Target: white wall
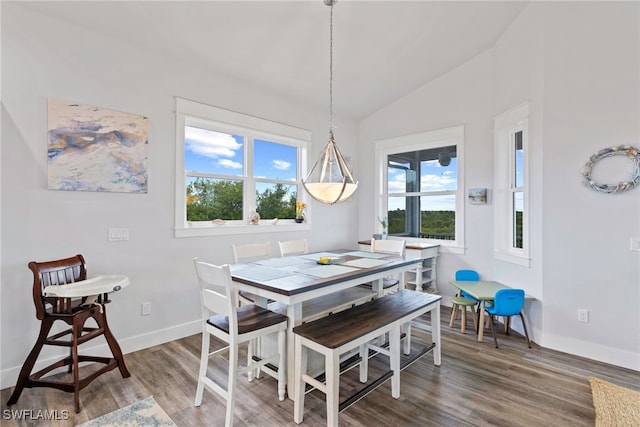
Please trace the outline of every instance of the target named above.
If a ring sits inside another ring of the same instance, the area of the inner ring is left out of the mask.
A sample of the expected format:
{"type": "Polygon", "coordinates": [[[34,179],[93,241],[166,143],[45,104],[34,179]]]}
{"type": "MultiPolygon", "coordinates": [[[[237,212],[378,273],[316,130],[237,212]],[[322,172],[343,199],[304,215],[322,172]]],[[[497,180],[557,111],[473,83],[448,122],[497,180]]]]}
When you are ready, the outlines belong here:
{"type": "MultiPolygon", "coordinates": [[[[328,206],[311,203],[312,231],[296,233],[258,233],[234,237],[173,238],[175,129],[174,96],[185,98],[310,130],[313,134],[309,161],[315,159],[327,141],[327,112],[315,110],[278,94],[267,92],[246,82],[237,81],[116,40],[33,13],[13,4],[3,3],[2,9],[2,250],[0,387],[14,386],[19,369],[35,341],[39,327],[31,298],[32,277],[26,263],[33,260],[43,261],[82,253],[87,260],[90,275],[117,273],[129,275],[132,285],[113,297],[113,303],[108,306],[110,324],[124,351],[132,351],[199,331],[200,305],[191,259],[196,256],[218,263],[232,262],[231,243],[270,240],[275,256],[278,240],[308,237],[311,250],[345,247],[356,248],[358,198],[340,205],[328,206]],[[148,116],[150,125],[148,170],[149,194],[47,191],[46,103],[48,96],[148,116]],[[129,227],[131,240],[124,242],[107,242],[107,230],[111,227],[129,227]],[[152,315],[142,317],[140,304],[145,301],[152,302],[152,315]]],[[[357,155],[357,125],[352,121],[336,116],[341,151],[351,158],[355,173],[359,172],[357,155]]]]}
{"type": "MultiPolygon", "coordinates": [[[[629,251],[630,238],[640,236],[640,188],[618,195],[598,194],[582,186],[580,171],[590,155],[601,148],[619,144],[640,145],[640,26],[639,3],[577,2],[535,2],[527,6],[492,49],[360,122],[361,165],[373,161],[372,144],[377,140],[463,124],[465,128],[465,188],[492,186],[492,117],[526,101],[531,101],[530,135],[531,267],[526,268],[493,259],[493,237],[492,206],[466,206],[466,234],[467,250],[464,255],[442,254],[439,266],[439,287],[447,297],[454,292],[447,283],[457,268],[468,267],[478,270],[483,275],[524,289],[539,300],[527,306],[528,319],[536,342],[544,346],[640,371],[640,253],[629,251]],[[590,323],[577,323],[577,308],[590,310],[590,323]]],[[[363,186],[360,202],[362,221],[358,237],[366,237],[374,224],[374,194],[363,186]]]]}
{"type": "MultiPolygon", "coordinates": [[[[567,3],[548,4],[545,10],[544,91],[543,201],[544,319],[545,331],[543,343],[551,348],[568,349],[577,354],[640,370],[640,252],[630,252],[630,238],[640,236],[640,188],[614,195],[602,194],[586,189],[581,182],[580,170],[591,155],[602,148],[620,144],[640,145],[640,3],[588,3],[574,5],[567,3]],[[576,322],[578,308],[589,309],[590,323],[576,322]]],[[[600,177],[607,183],[611,184],[630,178],[632,167],[622,158],[616,158],[623,169],[600,177]]],[[[604,160],[599,168],[606,170],[607,164],[604,160]]]]}

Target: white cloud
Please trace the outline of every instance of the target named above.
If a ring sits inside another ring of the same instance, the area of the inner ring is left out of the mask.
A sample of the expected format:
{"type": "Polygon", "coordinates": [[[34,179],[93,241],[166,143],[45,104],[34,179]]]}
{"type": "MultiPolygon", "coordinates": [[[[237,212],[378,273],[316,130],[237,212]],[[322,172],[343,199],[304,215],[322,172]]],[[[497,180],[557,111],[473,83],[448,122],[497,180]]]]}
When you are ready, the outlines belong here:
{"type": "Polygon", "coordinates": [[[291,167],[291,163],[283,160],[273,160],[272,164],[275,169],[280,170],[287,170],[291,167]]]}
{"type": "Polygon", "coordinates": [[[229,159],[221,159],[216,163],[221,166],[225,168],[234,169],[242,169],[242,164],[238,162],[233,161],[229,159]]]}
{"type": "Polygon", "coordinates": [[[234,157],[237,151],[242,149],[242,144],[238,143],[232,136],[227,134],[186,126],[185,129],[185,139],[186,149],[191,151],[196,154],[212,158],[227,157],[234,157]]]}

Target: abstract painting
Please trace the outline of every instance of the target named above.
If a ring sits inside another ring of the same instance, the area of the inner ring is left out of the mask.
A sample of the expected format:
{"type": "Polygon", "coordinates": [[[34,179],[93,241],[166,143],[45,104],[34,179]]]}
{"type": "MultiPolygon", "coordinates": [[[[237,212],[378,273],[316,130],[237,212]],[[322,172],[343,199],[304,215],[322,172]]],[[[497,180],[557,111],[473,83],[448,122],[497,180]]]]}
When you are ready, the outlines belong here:
{"type": "Polygon", "coordinates": [[[148,121],[148,117],[54,99],[48,99],[48,188],[56,190],[142,193],[147,193],[148,121]]]}

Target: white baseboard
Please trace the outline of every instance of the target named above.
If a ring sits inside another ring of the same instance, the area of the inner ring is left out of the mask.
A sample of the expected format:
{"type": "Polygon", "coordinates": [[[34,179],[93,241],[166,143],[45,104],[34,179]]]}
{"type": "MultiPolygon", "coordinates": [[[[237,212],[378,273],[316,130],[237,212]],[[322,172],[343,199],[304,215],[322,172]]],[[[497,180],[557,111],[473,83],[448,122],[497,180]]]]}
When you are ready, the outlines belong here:
{"type": "Polygon", "coordinates": [[[640,372],[640,353],[633,352],[601,345],[590,342],[572,339],[565,336],[560,336],[546,333],[542,337],[542,341],[541,345],[547,348],[609,364],[629,369],[640,372]]]}
{"type": "MultiPolygon", "coordinates": [[[[178,339],[196,334],[201,332],[202,324],[201,320],[194,321],[144,334],[117,340],[124,354],[130,353],[178,339]]],[[[0,371],[0,389],[3,389],[15,386],[22,365],[10,368],[0,371]]],[[[82,353],[108,357],[112,355],[106,343],[93,347],[82,347],[82,353]]],[[[41,360],[37,362],[33,370],[35,372],[66,356],[68,352],[64,351],[60,355],[41,360]]]]}

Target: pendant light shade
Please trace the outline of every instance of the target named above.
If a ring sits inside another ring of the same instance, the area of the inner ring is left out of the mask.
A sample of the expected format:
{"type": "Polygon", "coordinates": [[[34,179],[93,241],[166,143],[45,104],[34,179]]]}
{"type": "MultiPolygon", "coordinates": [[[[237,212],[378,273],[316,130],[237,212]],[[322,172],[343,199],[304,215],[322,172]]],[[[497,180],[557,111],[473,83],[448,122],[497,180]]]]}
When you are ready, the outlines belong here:
{"type": "Polygon", "coordinates": [[[329,142],[312,168],[305,180],[302,181],[304,187],[311,197],[322,203],[331,204],[339,203],[347,200],[355,193],[358,184],[355,180],[344,158],[340,152],[335,142],[333,132],[333,36],[333,7],[337,0],[323,0],[325,4],[331,7],[330,18],[330,34],[329,101],[329,142]]]}
{"type": "Polygon", "coordinates": [[[347,200],[353,195],[357,188],[357,182],[355,182],[351,173],[331,134],[330,139],[321,156],[316,162],[310,172],[303,184],[307,192],[316,200],[320,202],[330,204],[339,203],[347,200]]]}

